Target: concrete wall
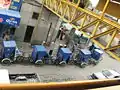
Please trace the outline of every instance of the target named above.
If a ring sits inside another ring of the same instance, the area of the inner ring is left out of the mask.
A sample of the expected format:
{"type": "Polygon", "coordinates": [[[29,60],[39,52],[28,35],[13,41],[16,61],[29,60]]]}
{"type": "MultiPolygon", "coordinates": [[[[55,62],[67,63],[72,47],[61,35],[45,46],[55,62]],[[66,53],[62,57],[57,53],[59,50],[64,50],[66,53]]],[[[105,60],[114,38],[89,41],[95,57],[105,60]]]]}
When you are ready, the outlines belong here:
{"type": "Polygon", "coordinates": [[[54,41],[54,39],[56,36],[58,29],[55,29],[58,27],[56,26],[60,27],[57,25],[59,21],[59,18],[55,15],[46,9],[44,7],[42,15],[42,20],[39,22],[38,29],[33,32],[33,35],[31,41],[32,42],[37,41],[41,41],[39,42],[45,41],[50,27],[50,23],[52,23],[52,26],[50,30],[49,36],[47,41],[54,41]]]}
{"type": "MultiPolygon", "coordinates": [[[[52,37],[52,40],[54,40],[56,36],[57,32],[58,29],[55,29],[59,27],[61,25],[59,25],[61,21],[59,21],[59,18],[55,15],[46,9],[44,7],[42,14],[42,20],[40,20],[37,30],[34,30],[33,33],[31,40],[32,41],[37,41],[41,42],[47,39],[46,38],[49,28],[51,22],[52,24],[52,28],[51,28],[48,41],[50,41],[52,37]]],[[[40,7],[33,6],[26,3],[23,3],[22,8],[20,13],[21,15],[21,23],[19,28],[17,30],[16,28],[15,36],[17,40],[24,41],[24,38],[27,26],[28,25],[32,26],[36,26],[37,20],[33,19],[32,18],[33,12],[38,12],[39,14],[40,7]]]]}
{"type": "Polygon", "coordinates": [[[35,26],[37,20],[32,19],[32,17],[33,11],[38,12],[39,8],[37,8],[34,6],[30,5],[26,3],[23,3],[22,8],[20,13],[21,15],[21,20],[20,27],[16,30],[15,35],[16,39],[22,41],[24,40],[25,33],[26,31],[27,25],[35,26]]]}

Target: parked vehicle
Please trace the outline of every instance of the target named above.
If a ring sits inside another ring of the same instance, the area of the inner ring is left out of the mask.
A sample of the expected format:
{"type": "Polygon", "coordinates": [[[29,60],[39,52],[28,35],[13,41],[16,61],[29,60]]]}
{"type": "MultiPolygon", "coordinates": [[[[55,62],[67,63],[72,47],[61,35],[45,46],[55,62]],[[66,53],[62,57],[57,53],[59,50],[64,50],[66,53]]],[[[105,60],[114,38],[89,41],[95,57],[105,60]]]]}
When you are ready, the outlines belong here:
{"type": "Polygon", "coordinates": [[[16,42],[12,40],[13,41],[3,41],[2,43],[2,47],[0,51],[0,55],[1,63],[4,64],[10,65],[11,63],[17,61],[19,59],[21,59],[22,55],[22,54],[17,47],[16,42]]]}
{"type": "Polygon", "coordinates": [[[87,77],[91,80],[94,79],[106,79],[106,78],[103,74],[102,72],[96,72],[98,73],[94,73],[91,75],[87,77]]]}
{"type": "Polygon", "coordinates": [[[97,72],[92,74],[88,76],[88,79],[92,80],[93,79],[109,79],[116,78],[120,78],[120,73],[116,72],[118,71],[112,70],[102,70],[102,72],[97,72]]]}
{"type": "Polygon", "coordinates": [[[118,71],[112,70],[103,70],[102,72],[104,76],[106,76],[108,78],[119,78],[120,77],[120,73],[116,72],[118,71]]]}
{"type": "Polygon", "coordinates": [[[9,74],[10,83],[34,83],[41,82],[41,80],[38,74],[34,73],[28,73],[24,74],[9,74]]]}

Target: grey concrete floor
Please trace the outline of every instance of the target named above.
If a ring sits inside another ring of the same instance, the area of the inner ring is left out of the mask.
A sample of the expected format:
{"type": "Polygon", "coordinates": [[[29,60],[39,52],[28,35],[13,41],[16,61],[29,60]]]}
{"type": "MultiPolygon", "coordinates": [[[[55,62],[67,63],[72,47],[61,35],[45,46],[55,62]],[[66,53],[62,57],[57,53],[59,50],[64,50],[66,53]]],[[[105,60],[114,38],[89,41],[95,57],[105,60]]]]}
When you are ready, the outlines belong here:
{"type": "MultiPolygon", "coordinates": [[[[57,66],[46,65],[39,67],[38,67],[34,65],[25,65],[15,64],[8,66],[4,66],[0,65],[0,68],[3,69],[8,69],[9,71],[9,73],[32,73],[30,72],[34,73],[32,72],[38,73],[43,83],[44,82],[54,82],[74,80],[86,80],[88,79],[87,76],[94,72],[96,72],[100,71],[104,69],[114,69],[118,71],[120,71],[119,66],[120,68],[120,61],[118,61],[112,58],[108,55],[105,53],[104,52],[103,59],[98,65],[94,66],[91,65],[86,67],[87,68],[81,69],[80,67],[73,65],[66,65],[65,67],[61,67],[57,66]]],[[[24,50],[27,50],[28,48],[28,44],[25,44],[24,46],[24,50]]]]}

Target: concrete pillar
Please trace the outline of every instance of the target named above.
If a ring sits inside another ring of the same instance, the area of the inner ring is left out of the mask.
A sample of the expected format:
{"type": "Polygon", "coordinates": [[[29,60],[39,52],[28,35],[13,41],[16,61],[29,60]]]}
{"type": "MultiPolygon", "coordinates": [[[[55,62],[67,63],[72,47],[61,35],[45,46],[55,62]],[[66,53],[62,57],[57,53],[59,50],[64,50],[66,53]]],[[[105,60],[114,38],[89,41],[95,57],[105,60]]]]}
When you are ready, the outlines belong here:
{"type": "MultiPolygon", "coordinates": [[[[24,38],[27,26],[28,25],[30,24],[31,26],[30,22],[32,22],[34,24],[35,23],[31,21],[32,13],[33,13],[32,9],[32,5],[25,3],[23,3],[20,14],[21,16],[21,22],[19,28],[16,29],[15,34],[15,39],[20,41],[24,41],[24,38]]],[[[31,25],[33,26],[35,25],[31,25]]]]}

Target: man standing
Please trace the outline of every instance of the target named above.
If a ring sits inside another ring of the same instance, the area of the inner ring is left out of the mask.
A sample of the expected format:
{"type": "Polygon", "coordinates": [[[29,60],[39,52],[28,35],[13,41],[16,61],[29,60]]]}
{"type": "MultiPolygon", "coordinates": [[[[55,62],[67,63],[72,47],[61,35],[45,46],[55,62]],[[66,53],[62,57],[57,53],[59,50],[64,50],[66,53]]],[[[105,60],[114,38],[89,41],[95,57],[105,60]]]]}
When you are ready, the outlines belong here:
{"type": "Polygon", "coordinates": [[[64,39],[63,38],[64,32],[64,28],[62,28],[61,31],[60,36],[60,40],[64,39]]]}
{"type": "Polygon", "coordinates": [[[63,38],[65,35],[67,30],[66,27],[63,27],[61,30],[60,40],[63,40],[63,38]]]}
{"type": "Polygon", "coordinates": [[[4,36],[3,40],[7,40],[6,41],[10,40],[10,32],[8,30],[4,35],[4,36]]]}
{"type": "Polygon", "coordinates": [[[61,26],[58,32],[57,37],[58,39],[60,36],[61,32],[63,28],[62,26],[61,26]]]}

